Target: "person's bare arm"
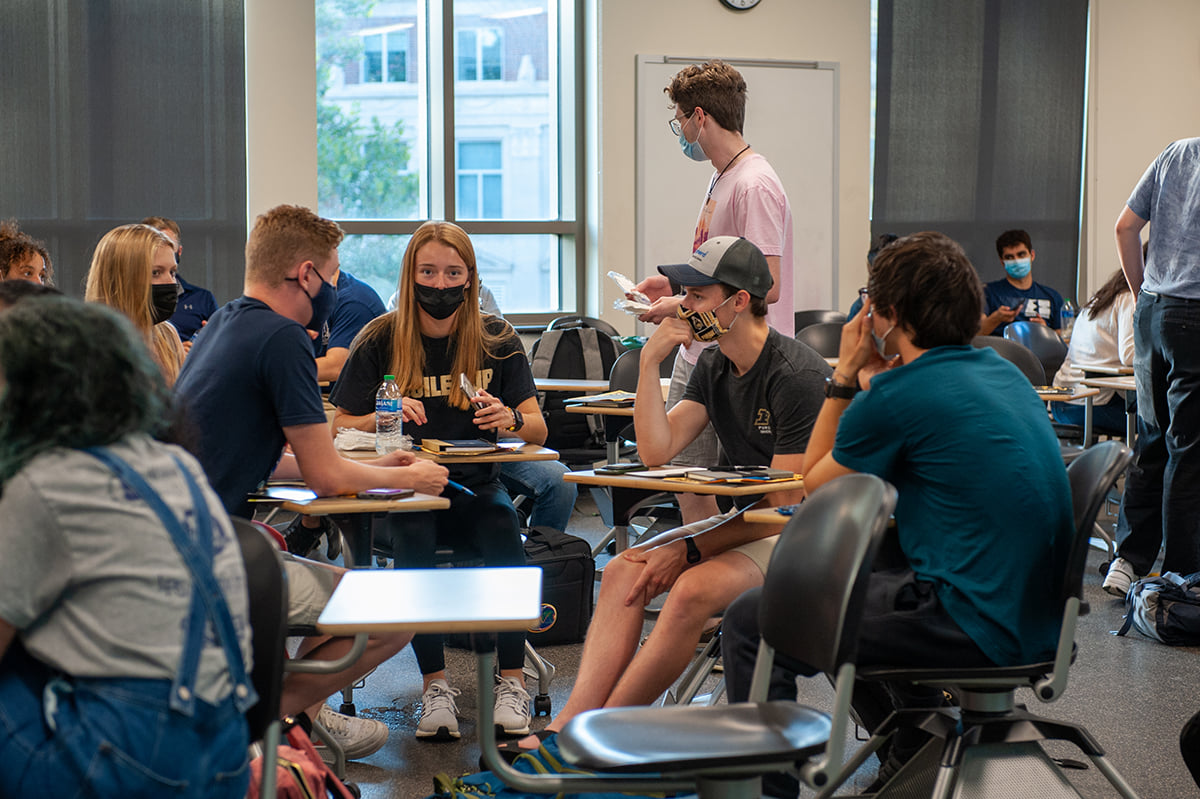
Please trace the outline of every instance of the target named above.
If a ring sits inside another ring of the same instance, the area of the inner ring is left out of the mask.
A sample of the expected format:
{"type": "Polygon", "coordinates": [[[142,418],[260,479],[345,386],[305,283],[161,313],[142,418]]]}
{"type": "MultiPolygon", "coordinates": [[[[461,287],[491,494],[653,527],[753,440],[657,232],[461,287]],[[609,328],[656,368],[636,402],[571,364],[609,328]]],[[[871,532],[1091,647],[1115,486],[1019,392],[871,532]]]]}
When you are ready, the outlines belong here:
{"type": "Polygon", "coordinates": [[[1142,229],[1149,221],[1140,217],[1126,205],[1122,210],[1115,227],[1115,233],[1119,262],[1135,299],[1138,294],[1144,278],[1144,264],[1140,234],[1142,229]]]}
{"type": "Polygon", "coordinates": [[[766,256],[766,260],[774,283],[765,298],[768,304],[774,304],[780,299],[781,293],[781,260],[780,256],[766,256]]]}
{"type": "Polygon", "coordinates": [[[1006,306],[1001,306],[989,314],[982,315],[979,334],[982,335],[990,335],[999,325],[1013,322],[1016,318],[1020,311],[1020,306],[1012,308],[1006,306]]]}
{"type": "Polygon", "coordinates": [[[337,380],[349,354],[349,349],[341,347],[328,348],[325,355],[315,359],[317,364],[318,380],[331,382],[337,380]]]}
{"type": "Polygon", "coordinates": [[[679,345],[692,341],[690,327],[680,320],[672,318],[664,321],[654,332],[643,347],[639,362],[639,377],[634,409],[634,423],[637,436],[639,457],[648,465],[665,464],[697,436],[708,422],[708,413],[702,404],[687,400],[679,402],[667,413],[661,390],[660,365],[667,357],[673,357],[679,345]]]}
{"type": "Polygon", "coordinates": [[[319,424],[285,426],[284,432],[295,456],[299,471],[307,485],[320,496],[332,496],[350,494],[369,488],[411,488],[422,493],[439,495],[447,482],[448,470],[432,461],[412,458],[411,454],[386,456],[374,462],[359,462],[340,457],[335,449],[327,427],[319,424]]]}

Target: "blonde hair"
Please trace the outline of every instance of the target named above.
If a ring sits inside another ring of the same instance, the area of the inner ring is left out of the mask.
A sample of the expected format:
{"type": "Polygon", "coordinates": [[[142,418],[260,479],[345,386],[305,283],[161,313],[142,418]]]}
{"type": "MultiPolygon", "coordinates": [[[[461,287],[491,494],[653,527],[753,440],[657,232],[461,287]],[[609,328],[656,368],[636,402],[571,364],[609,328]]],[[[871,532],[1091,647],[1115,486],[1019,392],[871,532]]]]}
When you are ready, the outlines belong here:
{"type": "Polygon", "coordinates": [[[151,305],[151,276],[153,259],[156,248],[165,247],[173,253],[174,245],[168,237],[155,228],[142,224],[128,224],[110,230],[97,244],[86,279],[85,299],[112,307],[128,317],[145,338],[169,385],[173,383],[182,365],[183,351],[176,330],[168,323],[153,324],[151,305]]]}
{"type": "Polygon", "coordinates": [[[246,274],[247,280],[273,287],[281,286],[290,270],[297,263],[309,260],[322,265],[327,262],[344,237],[344,232],[336,223],[321,217],[304,207],[291,205],[280,205],[258,216],[245,246],[246,274]]]}
{"type": "MultiPolygon", "coordinates": [[[[468,234],[459,226],[446,222],[432,221],[424,224],[413,234],[403,257],[396,310],[375,319],[361,331],[355,342],[379,336],[390,336],[392,341],[392,356],[389,373],[395,375],[397,384],[405,395],[420,395],[425,364],[419,319],[419,306],[416,295],[416,261],[420,249],[428,243],[439,243],[454,248],[467,267],[468,278],[464,288],[464,301],[456,315],[451,335],[454,353],[452,374],[466,373],[473,381],[485,357],[511,357],[499,355],[499,346],[513,334],[509,326],[498,334],[490,333],[484,325],[485,316],[479,311],[479,282],[474,248],[468,234]]],[[[457,382],[453,381],[447,403],[460,410],[467,410],[471,404],[457,382]]]]}

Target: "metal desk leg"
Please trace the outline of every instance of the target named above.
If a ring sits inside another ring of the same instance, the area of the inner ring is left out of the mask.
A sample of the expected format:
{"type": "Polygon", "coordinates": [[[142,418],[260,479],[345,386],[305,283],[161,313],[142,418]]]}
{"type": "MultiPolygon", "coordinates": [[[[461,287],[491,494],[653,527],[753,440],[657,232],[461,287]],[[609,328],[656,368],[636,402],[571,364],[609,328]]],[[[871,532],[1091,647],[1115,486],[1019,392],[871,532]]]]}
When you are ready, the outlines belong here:
{"type": "Polygon", "coordinates": [[[1089,396],[1085,398],[1085,410],[1083,432],[1083,448],[1090,447],[1092,443],[1093,427],[1093,397],[1089,396]]]}

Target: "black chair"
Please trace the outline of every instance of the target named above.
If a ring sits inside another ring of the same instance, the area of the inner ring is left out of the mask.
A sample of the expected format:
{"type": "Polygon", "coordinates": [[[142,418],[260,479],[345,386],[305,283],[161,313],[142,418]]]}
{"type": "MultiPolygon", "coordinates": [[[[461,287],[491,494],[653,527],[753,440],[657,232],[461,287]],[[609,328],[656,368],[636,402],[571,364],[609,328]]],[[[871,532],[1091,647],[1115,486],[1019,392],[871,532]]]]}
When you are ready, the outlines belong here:
{"type": "Polygon", "coordinates": [[[249,598],[249,617],[252,633],[253,665],[250,677],[259,700],[245,714],[251,741],[263,741],[262,796],[274,796],[276,752],[281,738],[280,705],[284,670],[288,597],[285,572],[276,547],[263,532],[244,519],[233,518],[233,524],[240,548],[246,573],[249,598]]]}
{"type": "Polygon", "coordinates": [[[847,320],[845,313],[835,310],[811,309],[794,312],[794,329],[796,333],[811,325],[821,323],[835,323],[843,326],[847,320]]]}
{"type": "Polygon", "coordinates": [[[1046,384],[1051,384],[1068,353],[1068,347],[1054,330],[1046,325],[1023,321],[1007,324],[1003,334],[1004,338],[1018,343],[1030,350],[1040,361],[1044,371],[1046,384]]]}
{"type": "Polygon", "coordinates": [[[795,333],[795,339],[806,344],[823,357],[832,358],[839,356],[840,345],[844,322],[824,322],[810,325],[795,333]]]}
{"type": "MultiPolygon", "coordinates": [[[[1067,740],[1081,749],[1122,796],[1133,799],[1137,796],[1104,756],[1104,751],[1083,726],[1036,716],[1014,702],[1017,688],[1028,687],[1041,702],[1053,702],[1063,694],[1075,654],[1074,637],[1078,616],[1088,613],[1082,583],[1091,529],[1109,489],[1131,461],[1132,453],[1120,442],[1104,442],[1087,450],[1068,467],[1075,527],[1071,550],[1062,572],[1060,635],[1054,660],[1006,667],[937,669],[862,668],[857,675],[864,680],[902,681],[940,687],[957,697],[958,707],[894,712],[847,765],[840,779],[844,781],[899,728],[917,726],[935,737],[878,792],[875,797],[918,796],[951,796],[990,797],[1075,795],[1056,764],[1036,742],[1044,740],[1067,740]]],[[[832,784],[817,797],[831,796],[839,785],[832,784]]]]}
{"type": "Polygon", "coordinates": [[[547,326],[546,330],[577,328],[594,328],[614,338],[620,338],[620,334],[615,327],[607,322],[596,318],[577,315],[570,315],[554,318],[547,326]]]}
{"type": "MultiPolygon", "coordinates": [[[[715,706],[627,707],[589,711],[571,720],[557,737],[561,754],[570,766],[604,774],[542,776],[519,773],[502,762],[496,749],[490,706],[480,706],[481,747],[487,766],[518,790],[545,793],[592,791],[697,791],[701,799],[761,796],[761,774],[788,770],[799,763],[801,776],[811,786],[822,786],[839,774],[849,721],[849,703],[855,675],[854,654],[869,570],[895,502],[895,489],[876,477],[859,474],[844,476],[813,492],[784,530],[767,571],[759,614],[763,635],[750,702],[715,706]],[[766,702],[767,678],[776,651],[838,677],[833,717],[793,702],[766,702]]],[[[482,688],[490,676],[490,655],[482,654],[477,674],[482,688]]]]}
{"type": "Polygon", "coordinates": [[[975,336],[971,344],[977,348],[989,347],[993,349],[1002,357],[1017,366],[1033,386],[1047,385],[1046,374],[1041,362],[1033,352],[1018,342],[998,336],[986,335],[975,336]]]}

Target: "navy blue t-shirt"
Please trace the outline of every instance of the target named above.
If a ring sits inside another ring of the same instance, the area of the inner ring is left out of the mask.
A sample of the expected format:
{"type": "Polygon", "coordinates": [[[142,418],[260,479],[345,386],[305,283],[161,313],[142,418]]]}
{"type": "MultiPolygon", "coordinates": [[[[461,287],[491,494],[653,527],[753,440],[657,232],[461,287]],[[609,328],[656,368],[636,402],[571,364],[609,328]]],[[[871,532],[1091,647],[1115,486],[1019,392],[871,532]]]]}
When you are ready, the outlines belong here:
{"type": "Polygon", "coordinates": [[[176,329],[182,341],[189,341],[201,327],[203,322],[211,317],[218,307],[212,292],[206,289],[190,283],[180,274],[176,277],[184,292],[178,297],[175,313],[168,320],[176,329]]]}
{"type": "Polygon", "coordinates": [[[337,285],[337,303],[325,329],[313,342],[314,357],[323,357],[331,347],[349,349],[355,337],[365,325],[386,311],[384,304],[375,290],[343,269],[340,273],[337,285]]]}
{"type": "Polygon", "coordinates": [[[255,490],[276,466],[286,440],[283,427],[326,423],[309,336],[303,326],[273,311],[262,301],[243,296],[223,306],[198,334],[173,390],[198,438],[198,459],[227,510],[232,514],[249,516],[246,495],[255,490]]]}
{"type": "MultiPolygon", "coordinates": [[[[1013,321],[1028,321],[1036,317],[1042,318],[1049,327],[1056,330],[1060,328],[1063,297],[1054,289],[1034,281],[1028,289],[1017,289],[1005,277],[985,284],[984,289],[985,306],[984,315],[990,314],[1002,306],[1011,308],[1020,306],[1020,311],[1013,321]]],[[[992,335],[1001,336],[1008,323],[1000,324],[992,331],[992,335]]]]}

